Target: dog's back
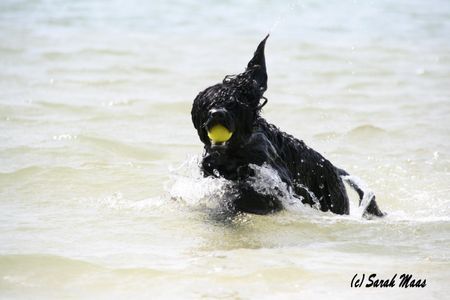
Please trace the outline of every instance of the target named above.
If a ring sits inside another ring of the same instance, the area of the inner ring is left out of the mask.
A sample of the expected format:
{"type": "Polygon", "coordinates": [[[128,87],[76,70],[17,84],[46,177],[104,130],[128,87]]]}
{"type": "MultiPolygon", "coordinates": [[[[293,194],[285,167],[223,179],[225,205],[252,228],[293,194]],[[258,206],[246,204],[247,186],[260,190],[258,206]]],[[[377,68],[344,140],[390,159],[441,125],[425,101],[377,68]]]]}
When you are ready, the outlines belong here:
{"type": "MultiPolygon", "coordinates": [[[[259,118],[256,123],[257,129],[265,134],[270,142],[276,149],[276,151],[286,166],[290,175],[292,187],[297,194],[303,195],[306,189],[314,195],[320,203],[320,207],[322,211],[331,211],[338,214],[348,214],[349,208],[348,197],[337,168],[335,167],[319,153],[309,147],[302,141],[280,130],[275,126],[268,123],[264,118],[259,118]]],[[[310,201],[304,201],[310,204],[315,204],[310,201]]]]}

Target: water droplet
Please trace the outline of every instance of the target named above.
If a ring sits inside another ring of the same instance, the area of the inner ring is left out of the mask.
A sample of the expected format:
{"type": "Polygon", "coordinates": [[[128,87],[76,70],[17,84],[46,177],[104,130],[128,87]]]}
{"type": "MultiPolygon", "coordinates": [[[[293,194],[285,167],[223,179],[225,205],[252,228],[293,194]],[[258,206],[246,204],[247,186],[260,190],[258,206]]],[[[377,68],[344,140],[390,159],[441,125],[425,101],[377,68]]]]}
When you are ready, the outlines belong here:
{"type": "Polygon", "coordinates": [[[422,68],[417,68],[415,72],[417,76],[418,75],[423,75],[425,72],[426,71],[422,68]]]}
{"type": "Polygon", "coordinates": [[[433,154],[433,159],[436,160],[439,158],[439,152],[437,151],[436,150],[433,154]]]}

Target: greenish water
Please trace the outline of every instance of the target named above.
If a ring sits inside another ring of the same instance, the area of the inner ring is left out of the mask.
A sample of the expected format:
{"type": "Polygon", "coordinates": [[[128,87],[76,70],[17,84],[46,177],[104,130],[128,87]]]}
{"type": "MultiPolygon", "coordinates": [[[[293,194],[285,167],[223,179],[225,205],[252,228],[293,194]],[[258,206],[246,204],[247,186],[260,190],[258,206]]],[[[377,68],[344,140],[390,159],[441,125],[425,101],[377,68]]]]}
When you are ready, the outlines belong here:
{"type": "Polygon", "coordinates": [[[450,77],[450,4],[444,0],[428,1],[296,1],[281,3],[274,1],[171,2],[157,1],[1,1],[0,11],[0,299],[61,298],[121,299],[125,298],[258,299],[341,298],[443,299],[449,295],[450,263],[450,77]],[[271,216],[242,215],[230,222],[218,222],[211,217],[224,182],[201,178],[196,164],[203,149],[190,120],[190,106],[198,91],[244,69],[257,44],[268,31],[273,31],[266,48],[269,79],[265,117],[280,128],[300,138],[342,168],[363,179],[376,194],[379,204],[389,216],[381,220],[365,220],[360,217],[353,192],[351,216],[336,216],[297,206],[271,216]],[[377,273],[381,279],[406,272],[427,280],[427,287],[414,289],[388,288],[381,289],[349,288],[354,274],[377,273]]]}

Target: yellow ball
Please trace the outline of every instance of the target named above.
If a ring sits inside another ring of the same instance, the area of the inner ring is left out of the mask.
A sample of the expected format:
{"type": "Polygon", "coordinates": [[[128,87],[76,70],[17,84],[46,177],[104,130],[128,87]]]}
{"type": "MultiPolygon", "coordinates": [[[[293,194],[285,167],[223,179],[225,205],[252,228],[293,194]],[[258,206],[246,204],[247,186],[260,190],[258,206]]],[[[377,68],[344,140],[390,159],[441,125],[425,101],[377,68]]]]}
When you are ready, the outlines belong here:
{"type": "Polygon", "coordinates": [[[218,124],[214,126],[208,131],[208,137],[215,143],[220,143],[228,141],[231,137],[233,133],[234,132],[229,131],[225,126],[218,124]]]}

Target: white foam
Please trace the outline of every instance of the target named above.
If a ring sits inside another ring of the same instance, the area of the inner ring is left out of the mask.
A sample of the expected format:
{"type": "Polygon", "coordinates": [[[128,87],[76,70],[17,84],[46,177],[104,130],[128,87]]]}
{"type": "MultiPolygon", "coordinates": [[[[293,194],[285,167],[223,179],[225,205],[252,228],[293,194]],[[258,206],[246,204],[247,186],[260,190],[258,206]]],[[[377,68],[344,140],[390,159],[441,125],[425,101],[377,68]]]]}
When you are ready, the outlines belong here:
{"type": "MultiPolygon", "coordinates": [[[[291,187],[287,186],[287,184],[283,182],[276,171],[268,165],[266,164],[259,166],[252,164],[248,165],[255,171],[255,176],[249,177],[247,181],[256,191],[264,195],[272,195],[280,198],[284,208],[290,211],[298,212],[302,212],[309,211],[309,206],[302,204],[303,197],[294,194],[291,187]]],[[[310,194],[318,204],[318,201],[314,195],[307,189],[305,188],[310,194]]]]}
{"type": "Polygon", "coordinates": [[[171,176],[170,182],[166,183],[166,188],[171,198],[178,200],[189,206],[216,208],[224,204],[221,202],[226,201],[225,193],[232,191],[231,186],[231,182],[221,177],[204,177],[201,173],[199,165],[200,157],[196,156],[186,160],[179,168],[170,168],[171,176]]]}
{"type": "Polygon", "coordinates": [[[358,217],[362,217],[366,210],[369,205],[374,198],[375,196],[374,192],[371,190],[363,180],[356,176],[351,175],[347,175],[345,176],[341,176],[342,179],[346,181],[351,182],[355,185],[356,185],[364,192],[363,197],[361,200],[360,205],[355,208],[351,205],[350,206],[350,215],[353,215],[358,217]]]}
{"type": "MultiPolygon", "coordinates": [[[[180,167],[171,169],[171,179],[166,185],[166,189],[172,198],[181,201],[189,206],[198,207],[218,208],[223,207],[226,201],[231,201],[236,194],[233,182],[220,177],[203,177],[200,171],[199,165],[200,157],[192,157],[183,163],[180,167]]],[[[291,188],[286,185],[281,179],[276,171],[267,165],[259,166],[251,164],[249,166],[254,170],[255,175],[248,178],[247,182],[256,191],[264,195],[273,195],[281,199],[282,204],[287,210],[302,213],[307,212],[316,211],[301,202],[302,198],[294,194],[291,188]]]]}

